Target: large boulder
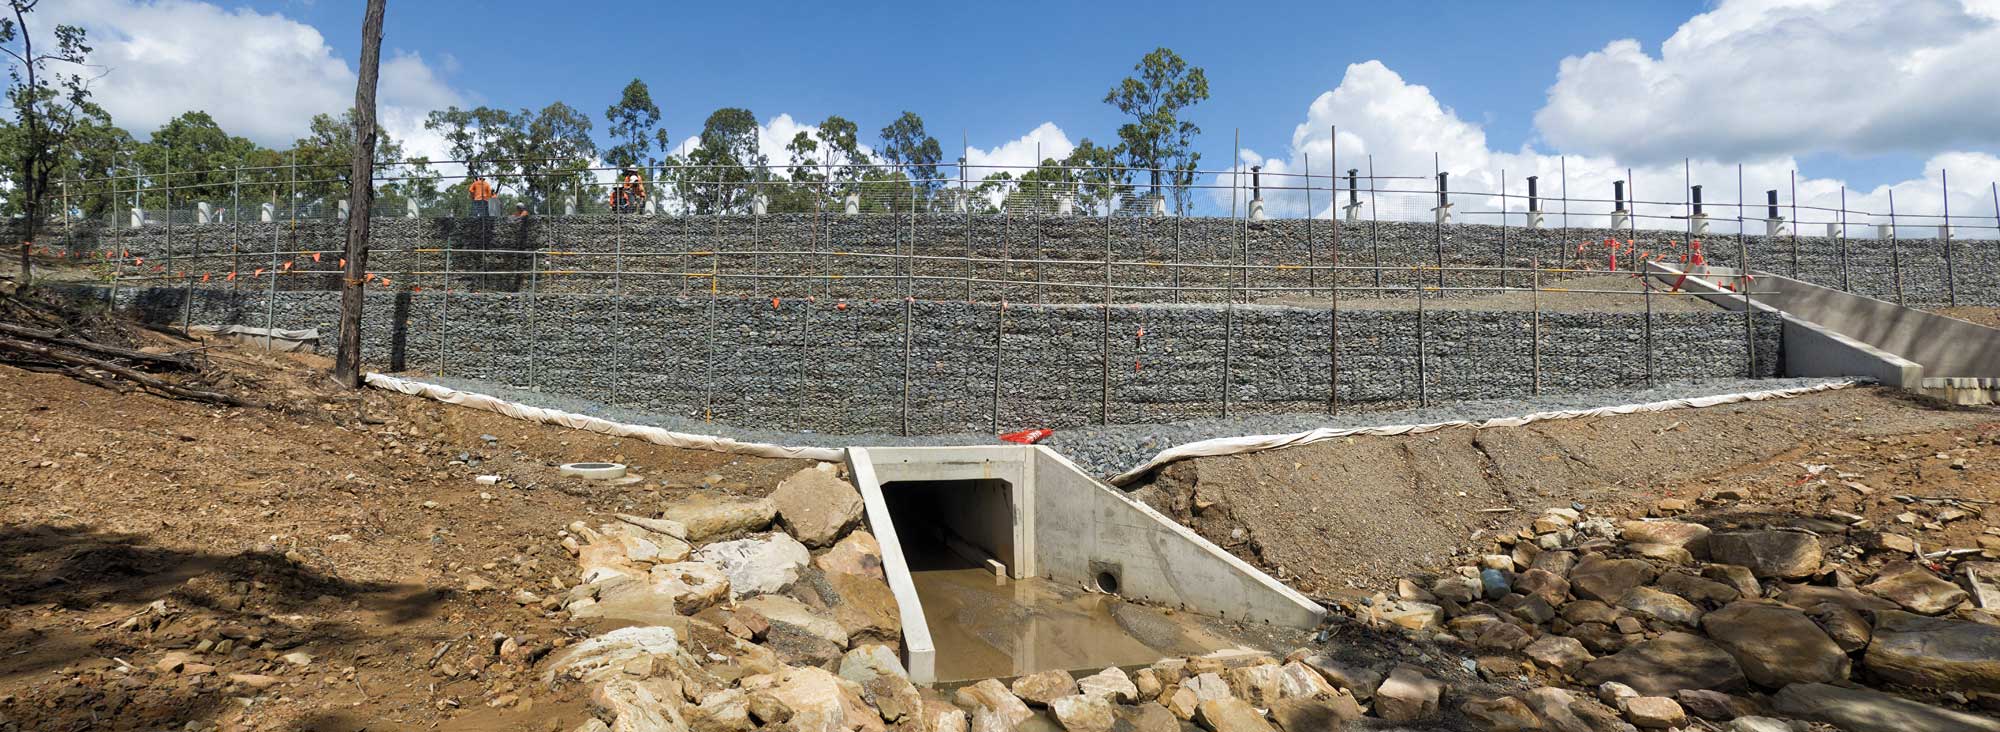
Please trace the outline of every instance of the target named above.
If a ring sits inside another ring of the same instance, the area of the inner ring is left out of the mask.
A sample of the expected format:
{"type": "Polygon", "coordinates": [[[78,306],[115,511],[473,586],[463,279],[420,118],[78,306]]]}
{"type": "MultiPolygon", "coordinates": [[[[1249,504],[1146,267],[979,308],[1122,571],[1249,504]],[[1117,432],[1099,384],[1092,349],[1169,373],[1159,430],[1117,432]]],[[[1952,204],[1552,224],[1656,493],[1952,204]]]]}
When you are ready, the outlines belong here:
{"type": "Polygon", "coordinates": [[[862,497],[853,485],[839,477],[837,465],[830,463],[821,463],[801,470],[784,479],[770,497],[779,517],[789,532],[808,546],[821,547],[833,544],[858,523],[863,511],[862,497]]]}
{"type": "Polygon", "coordinates": [[[1032,717],[1033,713],[1024,702],[1013,694],[1002,681],[994,679],[988,679],[958,689],[955,694],[955,701],[959,706],[971,709],[976,719],[982,716],[999,720],[1006,725],[1001,729],[1010,729],[1032,717]]]}
{"type": "Polygon", "coordinates": [[[1523,701],[1514,697],[1500,697],[1490,700],[1469,700],[1460,705],[1460,711],[1473,723],[1474,727],[1482,732],[1537,732],[1544,729],[1544,723],[1523,701]]]}
{"type": "Polygon", "coordinates": [[[1633,587],[1619,601],[1618,605],[1639,615],[1683,626],[1694,626],[1700,622],[1702,611],[1690,602],[1676,595],[1651,587],[1633,587]]]}
{"type": "Polygon", "coordinates": [[[898,604],[889,585],[883,580],[863,575],[845,574],[824,575],[822,598],[829,604],[834,621],[840,624],[854,643],[869,642],[899,647],[902,634],[901,618],[898,604]]]}
{"type": "Polygon", "coordinates": [[[1556,635],[1546,635],[1527,646],[1522,652],[1542,667],[1561,672],[1566,675],[1572,675],[1595,658],[1580,641],[1574,638],[1556,635]]]}
{"type": "Polygon", "coordinates": [[[1655,577],[1656,571],[1650,563],[1636,559],[1610,559],[1599,557],[1592,557],[1579,562],[1571,571],[1568,578],[1571,590],[1578,598],[1596,600],[1607,603],[1616,603],[1631,589],[1648,583],[1655,577]]]}
{"type": "Polygon", "coordinates": [[[1844,732],[2000,732],[2000,720],[1963,713],[1868,689],[1842,687],[1825,684],[1793,684],[1779,691],[1772,699],[1777,712],[1789,717],[1834,725],[1844,732]]]}
{"type": "Polygon", "coordinates": [[[1714,562],[1748,567],[1757,578],[1773,578],[1796,579],[1811,575],[1820,569],[1823,553],[1818,537],[1803,532],[1772,530],[1716,532],[1708,537],[1709,552],[1714,562]]]}
{"type": "Polygon", "coordinates": [[[878,579],[885,579],[879,541],[866,530],[857,530],[850,533],[825,553],[814,559],[814,565],[826,574],[852,574],[868,576],[878,579]]]}
{"type": "Polygon", "coordinates": [[[1198,705],[1196,718],[1203,727],[1214,732],[1274,732],[1272,727],[1251,703],[1235,698],[1205,700],[1198,705]]]}
{"type": "Polygon", "coordinates": [[[919,692],[908,678],[895,651],[884,645],[866,645],[847,652],[840,661],[838,676],[859,686],[864,700],[876,709],[884,720],[893,724],[907,717],[915,720],[923,713],[923,701],[919,692]]]}
{"type": "Polygon", "coordinates": [[[1694,523],[1661,520],[1657,521],[1627,521],[1621,527],[1623,540],[1635,544],[1648,544],[1673,546],[1686,550],[1694,559],[1705,559],[1708,555],[1708,539],[1712,532],[1708,527],[1694,523]]]}
{"type": "Polygon", "coordinates": [[[1585,666],[1579,675],[1579,680],[1590,687],[1617,680],[1648,696],[1670,696],[1680,689],[1704,689],[1727,690],[1739,687],[1745,683],[1745,677],[1739,664],[1728,652],[1706,638],[1682,632],[1667,632],[1654,639],[1632,645],[1613,655],[1601,658],[1585,666]]]}
{"type": "Polygon", "coordinates": [[[786,669],[784,679],[769,692],[792,711],[788,728],[806,732],[884,732],[885,728],[880,717],[862,698],[856,686],[823,669],[814,667],[786,669]]]}
{"type": "Polygon", "coordinates": [[[810,550],[787,534],[774,533],[761,538],[750,538],[709,544],[694,553],[693,559],[717,565],[728,578],[732,598],[741,598],[783,591],[797,581],[811,561],[810,550]]]}
{"type": "Polygon", "coordinates": [[[1403,664],[1396,667],[1374,693],[1374,705],[1377,715],[1386,720],[1394,722],[1412,722],[1430,718],[1438,714],[1440,697],[1444,688],[1444,683],[1427,677],[1419,667],[1403,664]]]}
{"type": "Polygon", "coordinates": [[[1891,601],[1911,612],[1927,615],[1936,615],[1948,611],[1970,598],[1967,592],[1955,584],[1938,577],[1929,570],[1912,561],[1904,561],[1885,567],[1872,582],[1864,586],[1863,590],[1891,601]]]}
{"type": "Polygon", "coordinates": [[[736,607],[740,610],[757,613],[771,624],[773,635],[789,628],[825,641],[843,652],[849,644],[849,636],[845,628],[824,612],[818,611],[791,597],[782,595],[762,595],[739,602],[736,607]]]}
{"type": "Polygon", "coordinates": [[[1066,671],[1056,669],[1022,676],[1015,680],[1011,686],[1011,692],[1026,702],[1040,706],[1046,706],[1056,698],[1077,694],[1078,686],[1073,676],[1066,671]]]}
{"type": "Polygon", "coordinates": [[[1708,636],[1737,660],[1747,678],[1760,686],[1776,689],[1792,683],[1838,681],[1848,677],[1851,662],[1840,647],[1813,621],[1797,609],[1780,604],[1756,600],[1741,600],[1707,615],[1701,623],[1708,636]]]}
{"type": "Polygon", "coordinates": [[[1089,697],[1102,697],[1119,704],[1131,703],[1139,697],[1139,689],[1125,672],[1116,667],[1109,667],[1096,674],[1078,679],[1077,684],[1081,695],[1089,697]]]}
{"type": "Polygon", "coordinates": [[[1270,719],[1285,732],[1326,732],[1345,729],[1348,723],[1361,718],[1363,713],[1359,705],[1351,695],[1337,694],[1326,698],[1294,697],[1281,699],[1270,710],[1270,719]]]}
{"type": "Polygon", "coordinates": [[[550,661],[544,674],[544,681],[552,681],[560,676],[591,683],[620,676],[630,664],[649,665],[656,669],[673,668],[689,672],[699,672],[701,664],[682,647],[678,634],[672,628],[661,626],[635,626],[619,629],[588,639],[567,648],[550,661]]]}
{"type": "Polygon", "coordinates": [[[750,499],[697,493],[682,498],[664,507],[661,518],[683,527],[685,534],[682,538],[692,542],[700,542],[723,536],[762,530],[770,526],[776,516],[776,505],[768,499],[750,499]]]}
{"type": "Polygon", "coordinates": [[[1872,674],[1882,679],[1911,686],[1955,691],[2000,693],[2000,627],[1952,619],[1927,617],[1898,611],[1878,613],[1872,638],[1862,660],[1872,674]]]}
{"type": "Polygon", "coordinates": [[[727,575],[716,564],[699,561],[686,561],[652,566],[649,575],[649,586],[653,593],[665,599],[678,612],[689,615],[716,604],[729,596],[730,583],[727,575]]]}
{"type": "Polygon", "coordinates": [[[1055,698],[1049,702],[1050,712],[1067,732],[1111,732],[1116,722],[1113,703],[1106,698],[1077,694],[1055,698]]]}
{"type": "Polygon", "coordinates": [[[1801,608],[1809,608],[1824,603],[1830,603],[1859,612],[1872,614],[1877,612],[1901,609],[1898,605],[1890,601],[1854,590],[1836,587],[1798,584],[1782,584],[1775,598],[1779,602],[1801,608]]]}

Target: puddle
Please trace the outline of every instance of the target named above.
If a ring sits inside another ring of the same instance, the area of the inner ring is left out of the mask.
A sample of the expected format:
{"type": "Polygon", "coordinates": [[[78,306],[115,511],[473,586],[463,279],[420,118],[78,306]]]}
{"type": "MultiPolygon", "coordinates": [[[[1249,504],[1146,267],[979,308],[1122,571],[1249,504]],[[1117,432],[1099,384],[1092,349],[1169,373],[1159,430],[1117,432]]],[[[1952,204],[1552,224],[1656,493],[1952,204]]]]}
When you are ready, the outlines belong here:
{"type": "Polygon", "coordinates": [[[990,570],[963,568],[912,572],[936,650],[937,681],[947,682],[1014,676],[1052,669],[1094,672],[1110,666],[1146,665],[1165,657],[1205,654],[1242,645],[1205,627],[1198,618],[1126,602],[1116,597],[1071,589],[1040,579],[997,581],[990,570]]]}

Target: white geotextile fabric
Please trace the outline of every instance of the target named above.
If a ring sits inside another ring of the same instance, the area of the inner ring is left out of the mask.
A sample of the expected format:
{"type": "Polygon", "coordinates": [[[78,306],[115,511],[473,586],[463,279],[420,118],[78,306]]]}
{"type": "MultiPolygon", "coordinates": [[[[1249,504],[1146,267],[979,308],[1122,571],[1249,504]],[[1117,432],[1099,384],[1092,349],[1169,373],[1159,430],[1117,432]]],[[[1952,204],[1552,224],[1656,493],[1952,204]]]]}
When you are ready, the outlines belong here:
{"type": "MultiPolygon", "coordinates": [[[[1298,433],[1217,438],[1184,444],[1162,451],[1146,462],[1111,478],[1112,485],[1126,485],[1166,464],[1190,458],[1248,453],[1308,444],[1355,435],[1380,436],[1419,434],[1450,428],[1518,427],[1535,422],[1597,416],[1656,412],[1795,397],[1852,387],[1868,380],[1843,380],[1796,388],[1726,394],[1576,410],[1549,411],[1477,421],[1468,420],[1352,428],[1324,428],[1298,433]]],[[[738,441],[730,438],[675,432],[656,427],[621,423],[590,416],[530,406],[486,395],[370,372],[365,381],[375,387],[489,411],[516,418],[616,436],[637,438],[660,445],[766,457],[838,461],[845,458],[843,448],[800,447],[738,441]]]]}
{"type": "Polygon", "coordinates": [[[631,437],[666,446],[777,458],[792,458],[825,461],[844,460],[844,450],[837,448],[796,447],[740,441],[721,437],[675,432],[656,427],[626,424],[589,416],[521,404],[486,395],[370,372],[365,378],[369,385],[406,394],[425,397],[452,404],[490,411],[515,418],[622,437],[631,437]]]}
{"type": "Polygon", "coordinates": [[[1481,421],[1463,420],[1418,424],[1344,428],[1321,428],[1306,432],[1274,435],[1259,435],[1209,439],[1181,445],[1162,451],[1149,460],[1110,479],[1113,485],[1125,485],[1164,465],[1187,458],[1240,454],[1308,444],[1355,435],[1379,436],[1417,434],[1455,427],[1516,427],[1539,421],[1610,415],[1655,412],[1742,402],[1787,398],[1850,387],[1864,382],[1858,379],[1786,389],[1717,395],[1587,409],[1540,412],[1521,416],[1496,418],[1481,421]]]}

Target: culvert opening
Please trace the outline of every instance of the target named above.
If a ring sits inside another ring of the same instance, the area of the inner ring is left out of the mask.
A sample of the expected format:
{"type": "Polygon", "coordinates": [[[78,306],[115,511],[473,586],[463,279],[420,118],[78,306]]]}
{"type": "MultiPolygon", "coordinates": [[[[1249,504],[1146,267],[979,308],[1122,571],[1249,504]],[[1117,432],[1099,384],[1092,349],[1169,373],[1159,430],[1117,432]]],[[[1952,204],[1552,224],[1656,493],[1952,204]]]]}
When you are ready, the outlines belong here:
{"type": "Polygon", "coordinates": [[[935,652],[935,681],[947,683],[1019,675],[1054,669],[1091,673],[1109,666],[1146,665],[1164,657],[1200,654],[1237,646],[1186,615],[1127,601],[1115,595],[1120,579],[1116,566],[1094,566],[1089,580],[1061,584],[1037,577],[1017,578],[1015,486],[1000,479],[892,481],[882,484],[882,496],[922,608],[935,652]]]}

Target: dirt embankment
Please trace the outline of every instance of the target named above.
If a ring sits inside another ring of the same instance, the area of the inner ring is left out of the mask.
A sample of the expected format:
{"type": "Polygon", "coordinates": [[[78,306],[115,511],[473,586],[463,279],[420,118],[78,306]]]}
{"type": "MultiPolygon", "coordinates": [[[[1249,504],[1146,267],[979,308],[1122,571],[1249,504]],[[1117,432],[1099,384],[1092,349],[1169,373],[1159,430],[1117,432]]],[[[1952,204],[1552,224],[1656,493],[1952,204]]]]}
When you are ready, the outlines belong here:
{"type": "Polygon", "coordinates": [[[1403,575],[1449,567],[1497,531],[1515,532],[1546,507],[1583,503],[1599,514],[1671,496],[1696,497],[1717,486],[1742,487],[1763,503],[1819,508],[1820,496],[1793,485],[1803,472],[1798,463],[1852,462],[1844,469],[1880,484],[1876,495],[1958,489],[2000,490],[1995,479],[1972,470],[1943,471],[1920,460],[1969,443],[1973,461],[2000,463],[2000,448],[1980,440],[2000,426],[2000,414],[1987,410],[1945,408],[1878,388],[1859,388],[1795,399],[1639,415],[1546,422],[1519,428],[1452,430],[1401,437],[1363,437],[1260,453],[1182,461],[1160,471],[1134,495],[1186,524],[1211,540],[1311,594],[1330,597],[1365,588],[1373,592],[1403,575]]]}
{"type": "Polygon", "coordinates": [[[112,392],[61,376],[0,368],[0,632],[0,730],[199,729],[540,729],[581,719],[580,702],[533,681],[538,654],[595,630],[514,598],[517,590],[560,596],[559,582],[574,582],[574,561],[556,542],[556,532],[572,520],[610,512],[652,513],[671,498],[699,489],[761,495],[803,463],[678,450],[505,419],[496,415],[370,391],[355,396],[326,387],[322,362],[223,347],[211,353],[231,385],[286,410],[229,409],[112,392]],[[645,480],[624,486],[558,477],[555,464],[587,460],[625,461],[645,480]],[[519,648],[511,657],[496,652],[507,637],[519,648]],[[488,474],[506,477],[492,486],[474,480],[488,474]]]}

